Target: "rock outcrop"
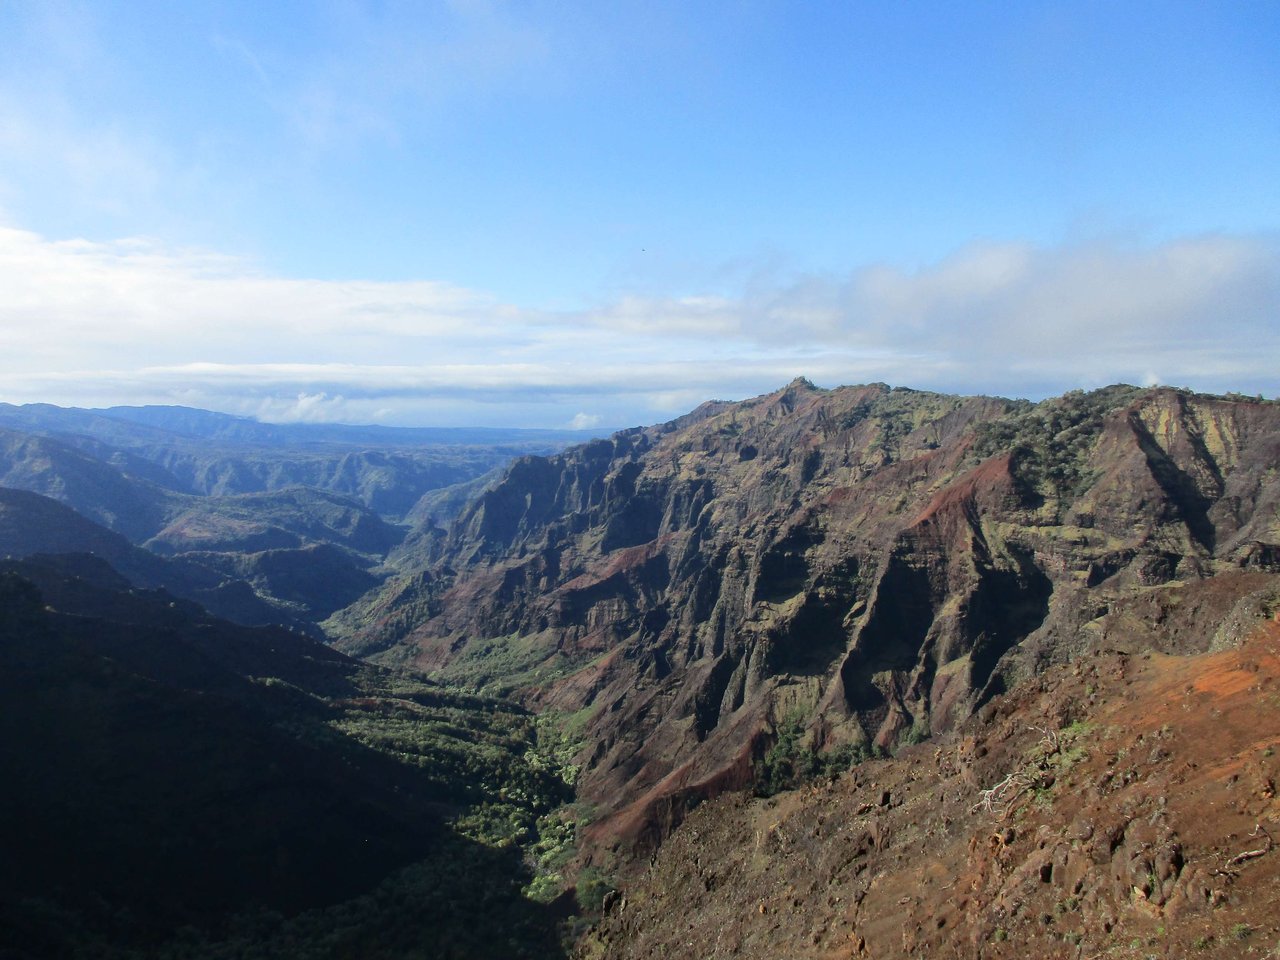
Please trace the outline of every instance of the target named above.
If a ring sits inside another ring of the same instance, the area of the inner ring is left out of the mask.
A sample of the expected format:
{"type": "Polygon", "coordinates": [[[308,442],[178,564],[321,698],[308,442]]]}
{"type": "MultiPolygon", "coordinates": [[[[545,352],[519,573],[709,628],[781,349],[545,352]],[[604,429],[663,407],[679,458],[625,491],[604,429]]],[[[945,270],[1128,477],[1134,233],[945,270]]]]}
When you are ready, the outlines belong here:
{"type": "MultiPolygon", "coordinates": [[[[1273,692],[1280,681],[1280,623],[1259,624],[1233,649],[1190,656],[1109,651],[1086,653],[995,699],[951,733],[767,800],[727,794],[695,810],[643,869],[633,874],[574,956],[618,958],[851,957],[1231,957],[1266,954],[1275,943],[1280,896],[1280,850],[1275,846],[1280,727],[1273,692]]],[[[1212,606],[1245,589],[1260,574],[1236,573],[1172,589],[1183,604],[1212,606]]]]}
{"type": "MultiPolygon", "coordinates": [[[[1162,388],[1113,387],[1033,404],[983,397],[953,397],[874,385],[825,391],[799,379],[778,392],[740,403],[712,402],[669,424],[619,433],[550,458],[521,458],[446,531],[417,540],[421,563],[335,620],[347,650],[413,665],[578,717],[583,733],[581,796],[604,812],[588,839],[632,850],[654,845],[696,802],[757,780],[761,759],[787,724],[802,727],[804,748],[819,758],[845,750],[872,750],[952,729],[1017,680],[1107,642],[1109,615],[1158,595],[1163,585],[1235,570],[1274,571],[1280,563],[1280,405],[1162,388]]],[[[1208,648],[1213,631],[1163,634],[1184,653],[1208,648]]]]}

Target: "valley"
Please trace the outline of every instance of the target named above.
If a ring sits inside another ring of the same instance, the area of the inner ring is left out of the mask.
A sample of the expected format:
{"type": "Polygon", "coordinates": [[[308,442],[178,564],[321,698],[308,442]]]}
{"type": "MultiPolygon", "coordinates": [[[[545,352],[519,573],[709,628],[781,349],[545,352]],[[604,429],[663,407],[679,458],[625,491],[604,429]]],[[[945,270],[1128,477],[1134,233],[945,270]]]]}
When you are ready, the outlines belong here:
{"type": "Polygon", "coordinates": [[[449,432],[268,424],[180,408],[0,407],[0,537],[7,769],[23,772],[4,817],[17,869],[2,894],[12,956],[422,956],[478,957],[935,956],[1265,956],[1280,938],[1280,860],[1272,861],[1280,593],[1280,403],[1123,385],[1031,402],[866,385],[825,390],[801,379],[751,401],[707,403],[671,422],[590,439],[546,432],[449,432]]]}

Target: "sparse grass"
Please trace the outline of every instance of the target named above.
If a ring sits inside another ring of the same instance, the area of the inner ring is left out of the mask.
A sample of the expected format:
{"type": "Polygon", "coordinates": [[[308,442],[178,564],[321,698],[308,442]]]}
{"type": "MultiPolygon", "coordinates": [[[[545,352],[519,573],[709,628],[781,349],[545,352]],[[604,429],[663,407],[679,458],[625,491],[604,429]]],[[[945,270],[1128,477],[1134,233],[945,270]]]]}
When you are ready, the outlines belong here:
{"type": "Polygon", "coordinates": [[[1057,736],[1058,749],[1045,758],[1046,764],[1060,774],[1070,769],[1082,760],[1088,758],[1087,736],[1093,730],[1093,724],[1081,721],[1076,721],[1058,731],[1057,736]]]}

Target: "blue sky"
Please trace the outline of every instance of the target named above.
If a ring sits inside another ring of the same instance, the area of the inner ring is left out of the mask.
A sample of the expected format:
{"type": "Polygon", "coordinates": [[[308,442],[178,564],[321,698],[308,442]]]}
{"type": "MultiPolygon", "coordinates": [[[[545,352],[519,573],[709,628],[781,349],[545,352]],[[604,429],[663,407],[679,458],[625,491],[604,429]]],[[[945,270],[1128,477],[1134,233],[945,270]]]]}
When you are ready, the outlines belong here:
{"type": "Polygon", "coordinates": [[[705,399],[753,396],[804,373],[823,386],[874,380],[931,389],[1038,396],[1125,379],[1276,395],[1280,382],[1280,7],[1273,3],[499,3],[80,3],[0,1],[0,400],[85,404],[178,402],[279,419],[558,426],[639,423],[668,418],[705,399]]]}

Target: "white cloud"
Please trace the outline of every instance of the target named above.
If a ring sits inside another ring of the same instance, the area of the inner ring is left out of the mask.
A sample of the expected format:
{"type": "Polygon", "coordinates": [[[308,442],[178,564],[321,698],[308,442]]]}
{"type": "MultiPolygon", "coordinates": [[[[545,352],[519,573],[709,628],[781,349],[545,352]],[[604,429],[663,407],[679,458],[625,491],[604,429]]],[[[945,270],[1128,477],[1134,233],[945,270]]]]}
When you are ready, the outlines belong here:
{"type": "Polygon", "coordinates": [[[292,400],[275,396],[264,398],[258,405],[256,416],[262,420],[281,423],[324,422],[343,421],[348,411],[348,404],[342,395],[330,396],[324,392],[312,393],[299,392],[292,400]]]}
{"type": "Polygon", "coordinates": [[[285,420],[621,425],[667,418],[710,398],[732,399],[770,390],[800,374],[824,385],[879,380],[923,388],[1034,395],[1122,380],[1143,382],[1152,378],[1207,389],[1275,394],[1280,383],[1280,250],[1272,238],[1209,236],[1144,248],[1110,243],[1047,249],[1015,244],[974,247],[918,271],[871,265],[840,278],[813,276],[732,296],[631,297],[580,312],[536,311],[444,283],[304,280],[269,276],[233,256],[170,248],[139,238],[104,243],[48,240],[27,231],[0,227],[0,399],[89,405],[151,402],[184,403],[285,420]]]}
{"type": "Polygon", "coordinates": [[[597,414],[590,414],[583,412],[578,412],[568,423],[568,428],[574,430],[587,430],[601,425],[602,418],[597,414]]]}

